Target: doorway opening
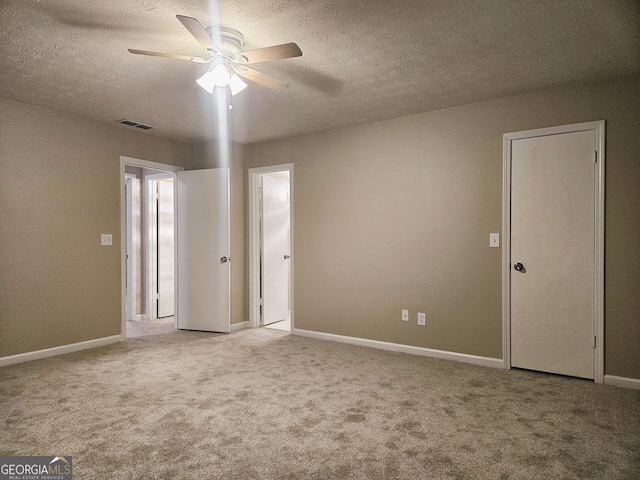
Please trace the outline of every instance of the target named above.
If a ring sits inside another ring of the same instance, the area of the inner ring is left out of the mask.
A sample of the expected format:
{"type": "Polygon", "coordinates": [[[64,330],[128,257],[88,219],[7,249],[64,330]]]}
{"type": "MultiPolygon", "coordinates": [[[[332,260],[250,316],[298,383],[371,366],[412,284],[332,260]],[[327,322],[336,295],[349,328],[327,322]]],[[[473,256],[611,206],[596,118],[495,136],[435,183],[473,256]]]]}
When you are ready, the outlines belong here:
{"type": "Polygon", "coordinates": [[[175,186],[175,172],[183,168],[135,159],[122,157],[124,226],[123,224],[124,293],[123,337],[130,338],[173,332],[176,328],[175,315],[175,218],[174,210],[175,186]]]}
{"type": "Polygon", "coordinates": [[[292,200],[293,182],[293,164],[249,169],[249,208],[250,224],[249,228],[250,270],[250,328],[263,327],[292,333],[294,327],[293,310],[293,204],[292,200]]]}

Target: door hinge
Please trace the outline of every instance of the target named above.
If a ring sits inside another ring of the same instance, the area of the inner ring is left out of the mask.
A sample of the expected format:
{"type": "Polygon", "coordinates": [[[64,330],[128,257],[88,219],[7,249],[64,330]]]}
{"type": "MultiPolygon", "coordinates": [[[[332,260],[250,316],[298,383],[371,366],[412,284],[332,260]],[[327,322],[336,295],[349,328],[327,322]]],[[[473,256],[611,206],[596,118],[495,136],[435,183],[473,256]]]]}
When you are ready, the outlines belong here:
{"type": "Polygon", "coordinates": [[[593,348],[596,348],[597,342],[597,337],[595,336],[593,336],[593,348]]]}
{"type": "Polygon", "coordinates": [[[598,159],[598,152],[596,151],[594,151],[594,163],[597,163],[598,159]]]}

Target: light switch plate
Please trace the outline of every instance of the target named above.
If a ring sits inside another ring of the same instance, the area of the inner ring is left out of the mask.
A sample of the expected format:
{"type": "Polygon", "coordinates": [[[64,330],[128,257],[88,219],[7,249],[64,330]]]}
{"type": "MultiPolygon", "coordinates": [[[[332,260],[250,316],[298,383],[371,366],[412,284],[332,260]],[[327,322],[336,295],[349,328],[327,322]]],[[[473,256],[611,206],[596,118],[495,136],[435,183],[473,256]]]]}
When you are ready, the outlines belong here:
{"type": "Polygon", "coordinates": [[[490,247],[495,248],[501,247],[500,246],[500,242],[499,238],[500,234],[498,233],[490,233],[490,247]]]}
{"type": "Polygon", "coordinates": [[[112,234],[101,234],[101,245],[104,246],[111,246],[112,244],[112,234]]]}
{"type": "Polygon", "coordinates": [[[409,311],[405,309],[403,309],[402,312],[402,321],[408,321],[409,319],[409,311]]]}

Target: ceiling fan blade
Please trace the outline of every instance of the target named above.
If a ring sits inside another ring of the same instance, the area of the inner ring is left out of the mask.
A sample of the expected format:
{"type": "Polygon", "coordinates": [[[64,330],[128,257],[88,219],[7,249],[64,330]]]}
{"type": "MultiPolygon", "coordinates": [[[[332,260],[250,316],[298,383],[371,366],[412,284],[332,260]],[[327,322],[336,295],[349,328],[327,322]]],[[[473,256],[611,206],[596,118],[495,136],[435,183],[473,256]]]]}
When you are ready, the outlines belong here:
{"type": "Polygon", "coordinates": [[[212,59],[204,59],[204,58],[188,56],[175,54],[165,53],[149,51],[133,49],[128,49],[129,52],[133,54],[142,55],[161,57],[169,58],[173,59],[184,60],[190,61],[196,63],[209,63],[212,59]]]}
{"type": "Polygon", "coordinates": [[[293,43],[287,43],[285,44],[278,45],[252,50],[238,53],[235,57],[239,63],[248,64],[260,63],[268,61],[288,58],[297,57],[303,55],[297,44],[293,43]]]}
{"type": "Polygon", "coordinates": [[[200,44],[206,49],[217,52],[220,50],[213,41],[200,22],[195,18],[182,15],[176,15],[177,18],[200,44]]]}
{"type": "Polygon", "coordinates": [[[242,76],[252,81],[265,87],[279,92],[283,90],[289,86],[283,82],[272,77],[250,68],[245,67],[241,69],[238,69],[237,73],[242,76]]]}

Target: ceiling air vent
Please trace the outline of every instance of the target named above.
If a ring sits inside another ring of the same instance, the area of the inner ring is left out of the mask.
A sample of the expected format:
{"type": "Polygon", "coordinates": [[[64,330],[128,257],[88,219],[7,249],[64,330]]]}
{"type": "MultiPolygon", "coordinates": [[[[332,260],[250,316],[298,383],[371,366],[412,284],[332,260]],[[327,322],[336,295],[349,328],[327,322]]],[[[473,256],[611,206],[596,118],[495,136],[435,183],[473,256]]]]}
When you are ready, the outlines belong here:
{"type": "Polygon", "coordinates": [[[127,126],[136,128],[144,130],[149,130],[154,128],[156,128],[151,126],[124,119],[115,122],[126,126],[127,126]]]}

